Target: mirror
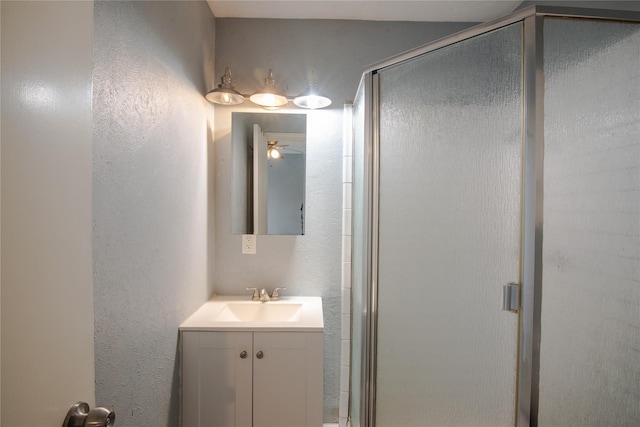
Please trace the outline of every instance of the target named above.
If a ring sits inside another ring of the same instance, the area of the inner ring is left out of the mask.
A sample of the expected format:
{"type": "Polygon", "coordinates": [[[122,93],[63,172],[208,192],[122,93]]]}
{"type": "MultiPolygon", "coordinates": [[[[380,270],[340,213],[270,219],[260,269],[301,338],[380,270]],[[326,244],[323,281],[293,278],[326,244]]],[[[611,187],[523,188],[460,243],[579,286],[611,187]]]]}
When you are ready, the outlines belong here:
{"type": "Polygon", "coordinates": [[[254,113],[232,112],[231,168],[232,172],[231,216],[232,234],[304,235],[305,222],[305,172],[306,150],[306,114],[266,113],[254,113]]]}

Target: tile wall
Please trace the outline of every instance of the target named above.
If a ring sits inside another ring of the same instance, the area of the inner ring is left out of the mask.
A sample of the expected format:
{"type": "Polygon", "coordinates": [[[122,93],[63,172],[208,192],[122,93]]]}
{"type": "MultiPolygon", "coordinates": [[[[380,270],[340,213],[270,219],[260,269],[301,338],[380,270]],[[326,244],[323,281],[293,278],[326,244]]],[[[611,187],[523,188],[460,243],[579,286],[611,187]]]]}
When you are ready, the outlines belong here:
{"type": "Polygon", "coordinates": [[[352,233],[351,229],[352,215],[352,105],[348,104],[344,106],[343,155],[343,184],[342,245],[342,278],[341,282],[342,292],[342,303],[341,312],[342,316],[341,329],[341,359],[340,384],[339,427],[347,427],[348,418],[350,361],[351,319],[351,239],[352,233]]]}

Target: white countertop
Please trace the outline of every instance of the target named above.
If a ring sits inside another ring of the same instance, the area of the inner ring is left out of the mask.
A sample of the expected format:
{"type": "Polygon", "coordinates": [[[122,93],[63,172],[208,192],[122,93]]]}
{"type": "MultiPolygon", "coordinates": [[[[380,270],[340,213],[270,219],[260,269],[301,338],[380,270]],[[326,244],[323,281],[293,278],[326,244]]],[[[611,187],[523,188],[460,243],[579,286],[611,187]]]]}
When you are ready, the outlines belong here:
{"type": "Polygon", "coordinates": [[[182,331],[276,331],[301,332],[324,331],[322,304],[322,297],[289,296],[282,296],[276,301],[261,302],[257,301],[251,301],[251,296],[214,296],[204,304],[178,327],[182,331]]]}

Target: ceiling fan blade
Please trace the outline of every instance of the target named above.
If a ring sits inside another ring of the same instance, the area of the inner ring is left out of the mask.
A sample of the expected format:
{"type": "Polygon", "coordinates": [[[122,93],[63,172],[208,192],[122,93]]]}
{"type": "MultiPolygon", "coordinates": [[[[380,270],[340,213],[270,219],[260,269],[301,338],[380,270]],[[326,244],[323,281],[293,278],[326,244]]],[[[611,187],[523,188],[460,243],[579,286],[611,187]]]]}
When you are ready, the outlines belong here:
{"type": "Polygon", "coordinates": [[[291,153],[303,153],[303,151],[294,149],[292,148],[287,148],[283,150],[280,151],[291,153]]]}

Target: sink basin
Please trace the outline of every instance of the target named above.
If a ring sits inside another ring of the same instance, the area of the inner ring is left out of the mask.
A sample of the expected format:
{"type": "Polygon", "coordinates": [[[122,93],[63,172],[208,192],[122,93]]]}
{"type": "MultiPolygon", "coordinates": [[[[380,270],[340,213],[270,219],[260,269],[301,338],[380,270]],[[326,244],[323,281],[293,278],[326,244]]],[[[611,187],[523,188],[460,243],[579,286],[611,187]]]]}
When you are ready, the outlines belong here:
{"type": "Polygon", "coordinates": [[[302,306],[300,303],[282,303],[240,302],[229,302],[224,307],[216,316],[215,320],[221,322],[292,322],[299,319],[302,306]]]}
{"type": "Polygon", "coordinates": [[[180,325],[180,330],[215,331],[258,331],[320,331],[324,330],[322,304],[322,299],[318,297],[281,296],[279,300],[266,302],[252,301],[250,296],[214,296],[180,325]]]}

